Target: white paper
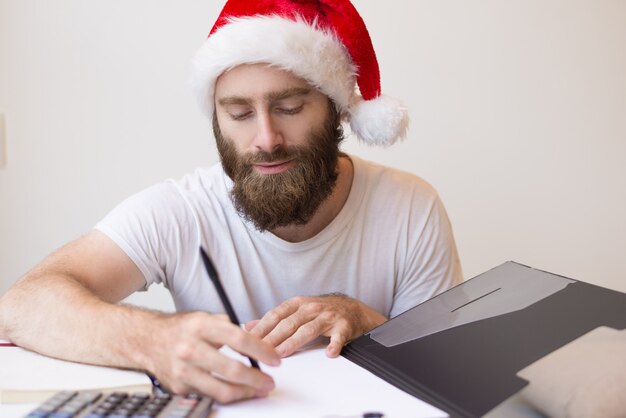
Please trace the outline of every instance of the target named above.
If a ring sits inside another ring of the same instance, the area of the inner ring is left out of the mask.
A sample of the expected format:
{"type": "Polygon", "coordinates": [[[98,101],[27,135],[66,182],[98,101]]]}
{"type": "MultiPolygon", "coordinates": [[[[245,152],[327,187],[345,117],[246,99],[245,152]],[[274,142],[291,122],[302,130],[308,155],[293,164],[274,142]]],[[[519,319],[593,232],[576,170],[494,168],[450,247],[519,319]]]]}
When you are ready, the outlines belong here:
{"type": "Polygon", "coordinates": [[[330,359],[326,357],[323,347],[298,353],[283,360],[281,366],[275,368],[261,365],[263,371],[273,376],[277,387],[267,398],[255,399],[228,405],[215,405],[215,418],[253,417],[258,418],[335,418],[360,417],[367,412],[382,412],[386,418],[448,417],[446,413],[400,390],[357,365],[342,357],[330,359]]]}

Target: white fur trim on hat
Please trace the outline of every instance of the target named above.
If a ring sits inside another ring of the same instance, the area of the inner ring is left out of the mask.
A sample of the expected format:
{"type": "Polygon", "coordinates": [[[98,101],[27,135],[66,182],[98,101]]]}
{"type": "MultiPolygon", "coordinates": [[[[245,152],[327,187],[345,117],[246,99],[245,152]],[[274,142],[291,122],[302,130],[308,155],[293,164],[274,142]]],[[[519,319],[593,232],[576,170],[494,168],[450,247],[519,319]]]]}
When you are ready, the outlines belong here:
{"type": "Polygon", "coordinates": [[[256,16],[233,19],[209,36],[194,58],[192,64],[191,82],[201,109],[211,119],[214,108],[214,89],[216,80],[223,72],[242,64],[267,63],[289,71],[306,80],[313,86],[332,99],[340,111],[345,110],[354,101],[356,80],[356,70],[344,46],[334,34],[315,27],[300,19],[292,20],[276,16],[256,16]]]}

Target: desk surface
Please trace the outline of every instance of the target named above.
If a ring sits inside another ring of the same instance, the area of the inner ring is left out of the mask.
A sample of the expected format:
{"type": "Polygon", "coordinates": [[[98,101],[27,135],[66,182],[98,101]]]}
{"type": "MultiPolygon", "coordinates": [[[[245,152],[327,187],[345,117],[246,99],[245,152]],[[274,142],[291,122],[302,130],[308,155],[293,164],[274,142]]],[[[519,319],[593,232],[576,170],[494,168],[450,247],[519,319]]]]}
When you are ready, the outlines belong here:
{"type": "MultiPolygon", "coordinates": [[[[296,354],[284,360],[282,365],[277,368],[263,367],[266,371],[274,377],[277,387],[267,398],[250,400],[229,405],[216,405],[211,415],[212,418],[231,418],[255,416],[261,418],[291,418],[295,416],[303,418],[343,418],[359,416],[366,412],[381,412],[387,418],[447,417],[445,413],[398,389],[342,357],[331,359],[326,358],[323,348],[314,348],[296,354]]],[[[513,398],[489,414],[488,418],[535,418],[542,417],[521,400],[517,398],[513,398]]],[[[36,404],[0,405],[0,416],[4,418],[17,418],[23,416],[37,406],[36,404]]],[[[37,373],[41,373],[41,369],[35,370],[29,369],[29,364],[24,364],[24,373],[36,381],[37,373]]],[[[0,376],[4,356],[0,350],[0,376]]],[[[239,356],[230,350],[226,350],[230,356],[239,356]]],[[[68,363],[68,367],[76,367],[76,363],[68,363]]]]}

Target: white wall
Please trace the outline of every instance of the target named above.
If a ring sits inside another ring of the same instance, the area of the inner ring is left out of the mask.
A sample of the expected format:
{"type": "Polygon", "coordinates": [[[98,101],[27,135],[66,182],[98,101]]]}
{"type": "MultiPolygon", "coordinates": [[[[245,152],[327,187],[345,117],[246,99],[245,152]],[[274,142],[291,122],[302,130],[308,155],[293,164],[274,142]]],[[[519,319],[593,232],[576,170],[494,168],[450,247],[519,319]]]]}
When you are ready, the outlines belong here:
{"type": "MultiPolygon", "coordinates": [[[[381,66],[383,90],[406,101],[412,117],[409,140],[386,150],[362,147],[350,138],[345,150],[419,174],[437,187],[445,202],[454,227],[465,272],[468,278],[510,259],[559,274],[626,291],[626,11],[626,0],[416,1],[355,0],[355,4],[368,24],[381,66]]],[[[0,170],[0,294],[47,253],[85,232],[122,198],[161,179],[180,176],[194,167],[217,161],[209,126],[197,110],[187,86],[188,61],[207,34],[223,2],[210,0],[163,1],[147,0],[0,0],[0,112],[5,114],[7,129],[7,166],[0,170]]],[[[157,289],[132,300],[172,309],[165,292],[157,289]]]]}

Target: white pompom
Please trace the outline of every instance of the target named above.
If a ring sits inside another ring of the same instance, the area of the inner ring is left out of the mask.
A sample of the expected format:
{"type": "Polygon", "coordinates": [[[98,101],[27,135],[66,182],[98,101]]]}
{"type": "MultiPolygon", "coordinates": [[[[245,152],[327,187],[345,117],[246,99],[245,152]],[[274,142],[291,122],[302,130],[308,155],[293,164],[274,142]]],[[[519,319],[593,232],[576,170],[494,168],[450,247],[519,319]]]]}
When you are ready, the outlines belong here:
{"type": "Polygon", "coordinates": [[[398,99],[382,95],[372,100],[361,100],[349,109],[350,119],[350,125],[352,130],[360,140],[370,145],[388,146],[405,137],[409,122],[407,110],[398,99]]]}

